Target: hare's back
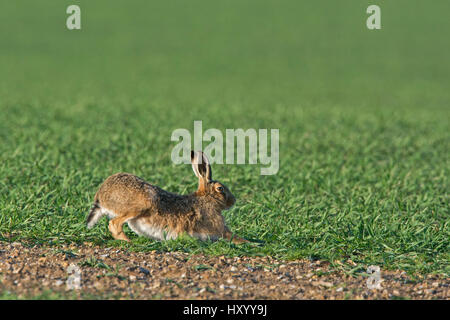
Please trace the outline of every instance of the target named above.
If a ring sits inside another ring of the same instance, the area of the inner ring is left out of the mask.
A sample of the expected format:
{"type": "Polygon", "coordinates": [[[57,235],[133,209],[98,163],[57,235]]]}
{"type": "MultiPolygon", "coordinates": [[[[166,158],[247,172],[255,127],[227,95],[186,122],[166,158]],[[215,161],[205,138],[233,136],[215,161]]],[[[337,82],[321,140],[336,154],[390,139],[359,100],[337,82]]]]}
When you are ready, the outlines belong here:
{"type": "Polygon", "coordinates": [[[156,187],[150,184],[141,178],[132,174],[126,173],[117,173],[107,178],[101,186],[97,194],[97,199],[100,203],[100,205],[111,208],[117,206],[125,206],[142,207],[143,209],[152,205],[156,199],[157,194],[156,187]]]}

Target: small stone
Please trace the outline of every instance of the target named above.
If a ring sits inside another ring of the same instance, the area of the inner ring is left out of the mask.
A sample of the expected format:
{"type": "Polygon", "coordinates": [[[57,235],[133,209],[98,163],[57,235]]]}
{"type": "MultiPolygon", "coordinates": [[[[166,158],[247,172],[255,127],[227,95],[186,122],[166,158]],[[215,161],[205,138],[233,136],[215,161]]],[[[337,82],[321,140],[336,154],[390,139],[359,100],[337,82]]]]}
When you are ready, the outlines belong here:
{"type": "Polygon", "coordinates": [[[316,281],[311,283],[314,286],[321,286],[326,287],[328,288],[333,286],[334,285],[330,282],[320,281],[316,281]]]}
{"type": "Polygon", "coordinates": [[[139,267],[139,270],[140,272],[145,274],[146,275],[150,275],[150,271],[148,269],[141,267],[139,267]]]}
{"type": "Polygon", "coordinates": [[[65,282],[61,280],[60,280],[56,280],[55,282],[55,286],[60,286],[65,282]]]}
{"type": "Polygon", "coordinates": [[[21,272],[23,268],[23,266],[19,266],[13,269],[13,274],[17,274],[21,272]]]}

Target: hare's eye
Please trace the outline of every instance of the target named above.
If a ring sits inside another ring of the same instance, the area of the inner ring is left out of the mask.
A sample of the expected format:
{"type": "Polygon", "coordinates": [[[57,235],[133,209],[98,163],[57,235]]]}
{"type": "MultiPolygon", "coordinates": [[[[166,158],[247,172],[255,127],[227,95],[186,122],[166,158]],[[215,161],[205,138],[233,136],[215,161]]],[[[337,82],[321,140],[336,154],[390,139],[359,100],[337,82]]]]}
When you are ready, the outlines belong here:
{"type": "Polygon", "coordinates": [[[217,191],[222,192],[223,192],[224,188],[222,186],[218,186],[217,189],[217,191]]]}

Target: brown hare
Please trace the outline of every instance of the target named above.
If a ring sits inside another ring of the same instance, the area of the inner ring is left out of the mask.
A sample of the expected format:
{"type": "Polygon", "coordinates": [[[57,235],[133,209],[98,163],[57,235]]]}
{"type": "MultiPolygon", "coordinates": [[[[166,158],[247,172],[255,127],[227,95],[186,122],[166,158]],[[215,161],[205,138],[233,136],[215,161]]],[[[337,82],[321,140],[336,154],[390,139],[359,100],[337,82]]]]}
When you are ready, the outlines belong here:
{"type": "Polygon", "coordinates": [[[87,218],[87,227],[92,228],[103,215],[110,217],[109,229],[115,239],[129,241],[122,228],[124,222],[128,223],[130,229],[139,235],[146,236],[157,240],[174,239],[183,233],[202,240],[216,240],[222,237],[236,243],[243,243],[248,241],[233,235],[225,224],[224,218],[221,212],[232,207],[236,199],[226,186],[212,179],[211,167],[209,161],[203,152],[197,152],[191,151],[191,161],[193,170],[199,181],[197,192],[187,195],[180,195],[169,192],[150,184],[137,176],[127,173],[118,173],[108,177],[100,187],[94,198],[94,202],[87,218]]]}

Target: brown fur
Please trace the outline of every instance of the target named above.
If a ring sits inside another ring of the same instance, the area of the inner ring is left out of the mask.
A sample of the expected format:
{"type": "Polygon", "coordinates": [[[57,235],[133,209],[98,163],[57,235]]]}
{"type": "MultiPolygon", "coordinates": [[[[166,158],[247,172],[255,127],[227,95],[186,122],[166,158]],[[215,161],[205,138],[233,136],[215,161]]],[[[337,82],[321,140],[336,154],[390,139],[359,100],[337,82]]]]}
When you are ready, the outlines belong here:
{"type": "Polygon", "coordinates": [[[235,198],[225,185],[211,179],[211,170],[208,159],[202,152],[191,152],[191,159],[194,172],[199,179],[199,186],[196,192],[188,195],[180,195],[169,192],[150,184],[144,180],[132,174],[126,173],[118,173],[108,177],[100,187],[95,196],[93,205],[87,221],[88,225],[96,222],[95,215],[98,210],[106,209],[116,215],[109,223],[109,229],[115,239],[129,241],[122,229],[123,223],[128,222],[136,223],[165,231],[174,238],[184,233],[203,240],[208,239],[215,240],[219,238],[224,238],[237,243],[249,242],[247,240],[234,236],[225,224],[224,218],[221,212],[233,206],[235,202],[235,198]]]}

